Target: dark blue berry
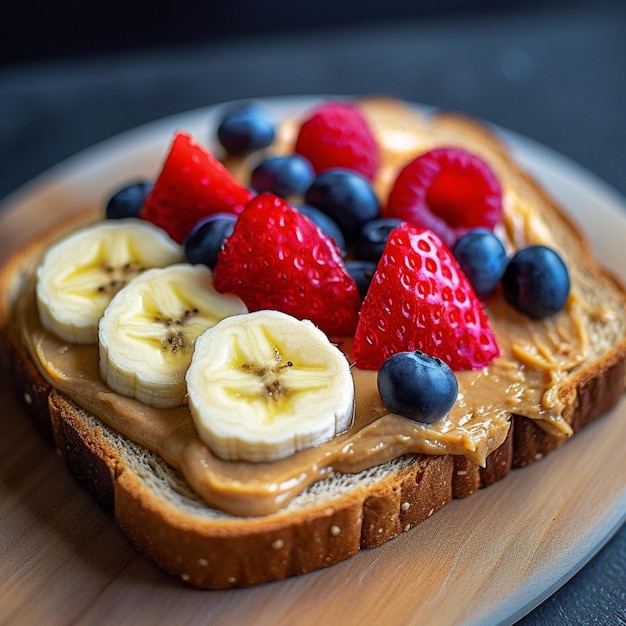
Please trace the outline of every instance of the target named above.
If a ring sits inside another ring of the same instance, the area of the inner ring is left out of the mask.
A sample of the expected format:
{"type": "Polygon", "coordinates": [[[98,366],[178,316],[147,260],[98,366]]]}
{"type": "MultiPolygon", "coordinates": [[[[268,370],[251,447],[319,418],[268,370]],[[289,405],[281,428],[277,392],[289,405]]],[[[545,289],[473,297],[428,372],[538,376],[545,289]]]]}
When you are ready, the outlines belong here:
{"type": "Polygon", "coordinates": [[[418,351],[397,353],[388,358],[379,369],[377,381],[381,399],[385,407],[392,412],[423,423],[434,423],[445,417],[455,403],[458,393],[458,382],[450,367],[442,361],[418,351]]]}
{"type": "Polygon", "coordinates": [[[187,262],[193,264],[204,264],[212,269],[216,266],[218,254],[223,247],[225,239],[232,234],[237,218],[235,214],[217,213],[203,219],[194,226],[184,241],[184,257],[187,262]]]}
{"type": "Polygon", "coordinates": [[[380,216],[380,207],[378,198],[369,181],[363,176],[350,170],[338,168],[325,171],[319,174],[305,193],[305,202],[318,208],[330,216],[340,227],[348,244],[352,243],[365,223],[380,216]]]}
{"type": "Polygon", "coordinates": [[[354,257],[358,259],[377,263],[380,259],[390,233],[394,228],[402,223],[402,220],[395,218],[382,218],[372,220],[366,223],[361,229],[355,240],[353,249],[354,257]]]}
{"type": "Polygon", "coordinates": [[[491,231],[484,229],[475,229],[461,236],[453,246],[452,251],[459,265],[471,283],[475,292],[479,297],[486,296],[494,291],[501,279],[508,259],[504,246],[498,237],[491,231]]]}
{"type": "Polygon", "coordinates": [[[353,260],[345,262],[345,267],[350,276],[355,280],[362,300],[364,299],[366,295],[377,267],[377,263],[369,261],[357,260],[353,260]]]}
{"type": "Polygon", "coordinates": [[[130,217],[139,217],[142,207],[147,196],[153,188],[153,183],[150,181],[137,181],[126,186],[118,190],[115,194],[111,196],[106,205],[105,214],[107,219],[122,219],[130,217]]]}
{"type": "Polygon", "coordinates": [[[219,141],[228,153],[234,155],[243,155],[268,146],[273,142],[275,135],[275,122],[262,106],[252,102],[233,105],[225,111],[217,128],[217,136],[219,141]]]}
{"type": "Polygon", "coordinates": [[[326,214],[317,208],[308,205],[300,204],[294,204],[293,207],[310,219],[313,223],[321,229],[323,233],[332,238],[339,248],[343,257],[347,256],[347,249],[345,239],[343,234],[336,222],[326,214]]]}
{"type": "Polygon", "coordinates": [[[561,256],[552,248],[541,245],[533,245],[521,249],[514,254],[507,265],[502,278],[503,293],[507,301],[516,309],[529,317],[537,319],[545,318],[558,312],[562,309],[568,299],[570,287],[570,280],[568,270],[561,256]]]}
{"type": "Polygon", "coordinates": [[[262,161],[253,170],[251,176],[251,186],[258,192],[270,192],[283,198],[295,195],[302,195],[310,185],[315,177],[315,173],[311,164],[306,158],[295,155],[282,155],[270,157],[262,161]]]}

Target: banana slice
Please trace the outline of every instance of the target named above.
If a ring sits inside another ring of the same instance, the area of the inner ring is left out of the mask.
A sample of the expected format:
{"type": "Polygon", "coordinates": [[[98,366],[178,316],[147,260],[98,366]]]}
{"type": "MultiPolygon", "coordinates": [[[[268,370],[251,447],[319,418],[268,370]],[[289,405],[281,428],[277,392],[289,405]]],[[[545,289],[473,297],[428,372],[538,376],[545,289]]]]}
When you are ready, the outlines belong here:
{"type": "Polygon", "coordinates": [[[221,294],[214,289],[211,270],[207,266],[182,264],[148,270],[135,278],[112,299],[101,320],[99,330],[99,365],[101,378],[111,389],[122,395],[136,399],[149,406],[160,408],[170,408],[184,404],[186,393],[185,373],[190,363],[196,339],[199,335],[225,317],[246,313],[248,309],[238,296],[221,294]]]}
{"type": "Polygon", "coordinates": [[[38,277],[36,290],[38,311],[42,325],[65,341],[84,344],[97,342],[98,323],[111,299],[127,282],[147,268],[167,266],[182,261],[182,248],[161,229],[147,222],[131,218],[114,221],[101,221],[76,231],[58,242],[49,249],[38,269],[38,277]]]}
{"type": "Polygon", "coordinates": [[[207,331],[198,339],[192,362],[187,372],[188,403],[200,438],[222,459],[258,462],[276,460],[324,442],[347,429],[353,419],[354,385],[347,359],[312,322],[299,320],[289,315],[276,311],[263,310],[224,320],[207,331]]]}

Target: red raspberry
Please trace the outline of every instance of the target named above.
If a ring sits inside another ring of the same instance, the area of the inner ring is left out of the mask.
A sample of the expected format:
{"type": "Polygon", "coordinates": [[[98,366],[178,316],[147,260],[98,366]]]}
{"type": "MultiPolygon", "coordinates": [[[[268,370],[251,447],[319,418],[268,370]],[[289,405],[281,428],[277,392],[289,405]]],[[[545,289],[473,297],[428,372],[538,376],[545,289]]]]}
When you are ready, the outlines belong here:
{"type": "Polygon", "coordinates": [[[191,135],[179,131],[175,136],[161,171],[150,194],[147,198],[141,213],[142,218],[163,228],[177,242],[182,243],[193,226],[201,219],[211,214],[221,212],[240,213],[253,194],[239,183],[227,169],[211,153],[196,142],[191,135]]]}
{"type": "Polygon", "coordinates": [[[233,293],[242,298],[249,310],[274,309],[290,314],[300,319],[310,319],[330,336],[353,335],[361,302],[356,283],[345,269],[340,251],[336,244],[306,217],[281,199],[269,193],[264,193],[252,200],[238,219],[233,232],[218,255],[218,260],[214,270],[214,285],[221,293],[233,293]]]}
{"type": "Polygon", "coordinates": [[[502,188],[496,176],[487,163],[477,156],[458,148],[442,147],[422,154],[406,165],[399,173],[389,195],[385,215],[396,217],[433,231],[450,247],[463,234],[469,230],[480,227],[492,230],[502,216],[502,188]]]}
{"type": "Polygon", "coordinates": [[[418,229],[406,222],[392,230],[362,308],[351,355],[358,368],[377,370],[390,355],[398,352],[419,350],[444,361],[455,371],[481,368],[489,363],[499,352],[492,329],[472,286],[456,262],[450,251],[432,231],[418,229]]]}
{"type": "Polygon", "coordinates": [[[353,104],[338,102],[329,102],[318,107],[308,119],[302,123],[296,141],[295,152],[308,159],[317,173],[334,168],[344,168],[353,170],[372,180],[379,166],[379,151],[377,142],[364,116],[353,104]]]}

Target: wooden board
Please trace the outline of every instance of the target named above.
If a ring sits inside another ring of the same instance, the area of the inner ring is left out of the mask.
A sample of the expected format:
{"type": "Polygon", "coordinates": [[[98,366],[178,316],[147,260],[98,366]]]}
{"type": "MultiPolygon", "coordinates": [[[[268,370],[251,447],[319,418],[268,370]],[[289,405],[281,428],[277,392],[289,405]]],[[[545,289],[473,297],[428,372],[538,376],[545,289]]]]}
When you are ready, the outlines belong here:
{"type": "MultiPolygon", "coordinates": [[[[513,472],[503,481],[464,500],[455,501],[420,526],[382,546],[321,572],[245,590],[209,592],[195,590],[164,574],[139,555],[117,529],[114,522],[91,501],[66,470],[60,458],[36,433],[7,383],[7,365],[3,363],[0,410],[0,622],[15,624],[253,624],[258,625],[340,623],[345,624],[469,624],[512,623],[566,581],[601,547],[626,518],[626,457],[622,451],[626,435],[626,401],[538,464],[513,472]]],[[[59,166],[7,200],[0,211],[0,263],[15,248],[49,224],[103,198],[120,183],[139,175],[153,176],[174,128],[183,127],[198,135],[207,132],[213,110],[193,112],[144,127],[99,146],[59,166]]],[[[509,136],[522,160],[528,163],[580,221],[587,219],[591,238],[600,258],[625,278],[626,208],[622,199],[588,173],[543,148],[518,137],[509,136]]],[[[279,114],[302,103],[282,100],[268,102],[279,114]]]]}

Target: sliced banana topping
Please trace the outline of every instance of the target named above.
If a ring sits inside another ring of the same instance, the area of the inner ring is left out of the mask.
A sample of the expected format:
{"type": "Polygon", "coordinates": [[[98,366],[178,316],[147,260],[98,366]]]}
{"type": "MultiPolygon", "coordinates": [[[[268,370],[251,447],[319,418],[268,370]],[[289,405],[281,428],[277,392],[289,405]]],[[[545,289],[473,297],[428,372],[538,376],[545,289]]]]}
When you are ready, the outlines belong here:
{"type": "Polygon", "coordinates": [[[182,261],[182,248],[161,229],[137,219],[120,220],[99,222],[76,231],[58,242],[49,249],[38,269],[36,294],[39,314],[44,327],[66,341],[73,343],[97,343],[98,323],[111,299],[124,285],[141,272],[149,268],[165,266],[182,261]]]}
{"type": "Polygon", "coordinates": [[[185,372],[189,366],[197,337],[224,318],[248,312],[247,308],[237,296],[220,294],[213,287],[212,272],[207,266],[182,264],[147,270],[130,282],[112,299],[101,320],[99,330],[99,365],[101,378],[111,389],[124,396],[134,398],[152,407],[169,408],[183,404],[186,396],[185,372]]]}
{"type": "Polygon", "coordinates": [[[348,362],[342,352],[311,321],[302,321],[281,312],[264,310],[224,320],[206,331],[197,341],[193,358],[187,373],[188,403],[200,437],[221,459],[259,462],[276,460],[327,441],[348,428],[353,418],[354,386],[348,362]]]}

